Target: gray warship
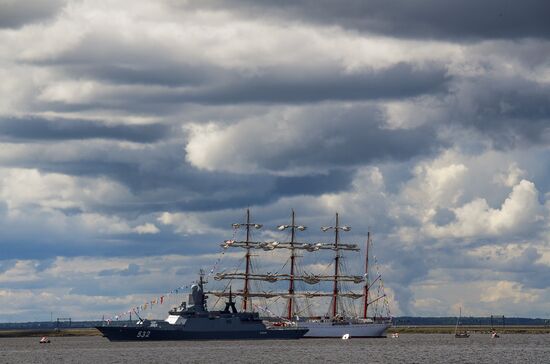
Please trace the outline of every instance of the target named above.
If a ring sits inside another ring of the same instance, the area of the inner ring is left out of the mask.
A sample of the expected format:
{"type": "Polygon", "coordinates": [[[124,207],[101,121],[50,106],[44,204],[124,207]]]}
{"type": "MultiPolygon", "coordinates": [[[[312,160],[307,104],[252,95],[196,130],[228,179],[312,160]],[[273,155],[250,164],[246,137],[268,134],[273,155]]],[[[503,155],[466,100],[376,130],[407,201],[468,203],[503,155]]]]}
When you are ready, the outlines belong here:
{"type": "Polygon", "coordinates": [[[107,323],[96,327],[105,337],[112,341],[185,340],[245,340],[280,339],[299,339],[307,333],[308,329],[294,326],[266,326],[257,312],[238,312],[230,290],[224,311],[209,311],[207,307],[207,297],[204,292],[203,285],[203,275],[201,274],[199,282],[191,287],[192,291],[187,303],[182,301],[181,305],[170,310],[168,318],[162,321],[140,319],[134,323],[107,323]]]}

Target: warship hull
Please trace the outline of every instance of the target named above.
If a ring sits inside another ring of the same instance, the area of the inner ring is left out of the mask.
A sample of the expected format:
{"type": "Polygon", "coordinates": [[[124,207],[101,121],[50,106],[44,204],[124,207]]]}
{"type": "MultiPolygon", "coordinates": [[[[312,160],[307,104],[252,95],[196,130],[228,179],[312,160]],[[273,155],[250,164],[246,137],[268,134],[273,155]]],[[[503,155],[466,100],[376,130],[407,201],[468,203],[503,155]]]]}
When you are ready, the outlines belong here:
{"type": "Polygon", "coordinates": [[[296,339],[302,338],[307,331],[305,328],[287,329],[271,329],[246,331],[242,330],[236,331],[194,331],[177,328],[149,328],[131,327],[109,326],[98,326],[96,327],[109,341],[149,341],[172,340],[265,340],[269,339],[273,340],[296,339]]]}

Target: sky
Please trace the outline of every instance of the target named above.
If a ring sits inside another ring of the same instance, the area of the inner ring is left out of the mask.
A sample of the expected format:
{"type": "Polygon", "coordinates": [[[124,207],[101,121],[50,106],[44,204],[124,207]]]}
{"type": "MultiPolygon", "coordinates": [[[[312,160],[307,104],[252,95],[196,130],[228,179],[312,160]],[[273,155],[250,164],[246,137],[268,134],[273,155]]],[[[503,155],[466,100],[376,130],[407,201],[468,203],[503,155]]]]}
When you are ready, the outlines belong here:
{"type": "MultiPolygon", "coordinates": [[[[128,309],[195,280],[199,269],[236,263],[242,251],[222,251],[220,243],[235,236],[230,224],[242,221],[249,207],[254,221],[265,225],[252,236],[257,240],[286,240],[289,235],[274,228],[288,222],[293,208],[299,223],[309,227],[297,239],[308,241],[330,240],[318,227],[333,224],[335,212],[352,230],[341,239],[363,245],[369,228],[373,235],[373,248],[393,315],[455,316],[460,306],[464,315],[550,317],[550,23],[550,3],[543,0],[424,0],[256,1],[96,0],[0,1],[0,321],[28,321],[64,317],[96,319],[128,309]]],[[[285,260],[275,252],[264,257],[272,268],[285,260]]],[[[329,263],[330,253],[309,265],[329,263]]],[[[350,259],[350,266],[360,267],[361,262],[350,259]]]]}

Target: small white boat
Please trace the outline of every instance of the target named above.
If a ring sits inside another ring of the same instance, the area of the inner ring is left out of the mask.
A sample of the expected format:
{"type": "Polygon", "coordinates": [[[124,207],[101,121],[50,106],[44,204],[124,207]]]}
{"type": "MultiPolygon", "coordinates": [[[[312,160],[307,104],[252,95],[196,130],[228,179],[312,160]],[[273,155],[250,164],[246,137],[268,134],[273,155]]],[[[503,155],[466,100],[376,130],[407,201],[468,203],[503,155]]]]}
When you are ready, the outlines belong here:
{"type": "Polygon", "coordinates": [[[47,337],[45,336],[41,338],[39,342],[40,344],[49,343],[50,343],[50,339],[47,337]]]}
{"type": "Polygon", "coordinates": [[[391,337],[394,338],[399,338],[399,333],[392,333],[391,337]]]}
{"type": "Polygon", "coordinates": [[[460,325],[461,312],[461,308],[460,306],[459,316],[457,319],[456,325],[455,328],[455,338],[469,338],[470,336],[469,332],[465,331],[464,330],[460,331],[458,329],[460,325]]]}
{"type": "Polygon", "coordinates": [[[347,333],[342,336],[342,340],[348,340],[350,337],[349,333],[347,333]]]}

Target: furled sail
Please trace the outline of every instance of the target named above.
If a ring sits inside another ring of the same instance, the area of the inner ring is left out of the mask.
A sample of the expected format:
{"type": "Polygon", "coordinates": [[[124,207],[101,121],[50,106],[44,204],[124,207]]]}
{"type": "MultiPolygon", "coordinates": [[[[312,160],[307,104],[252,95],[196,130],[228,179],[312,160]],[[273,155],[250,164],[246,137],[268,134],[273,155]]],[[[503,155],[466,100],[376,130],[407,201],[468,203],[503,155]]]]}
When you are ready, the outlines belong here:
{"type": "Polygon", "coordinates": [[[274,274],[270,273],[264,274],[257,274],[251,273],[247,274],[242,272],[238,272],[234,273],[217,273],[214,277],[215,280],[233,279],[244,279],[264,281],[270,282],[285,281],[292,279],[302,281],[309,284],[316,284],[322,281],[334,281],[335,279],[342,282],[352,282],[357,284],[364,281],[364,276],[344,275],[340,275],[336,276],[332,275],[313,275],[315,274],[299,276],[299,275],[290,276],[289,274],[274,274]]]}

